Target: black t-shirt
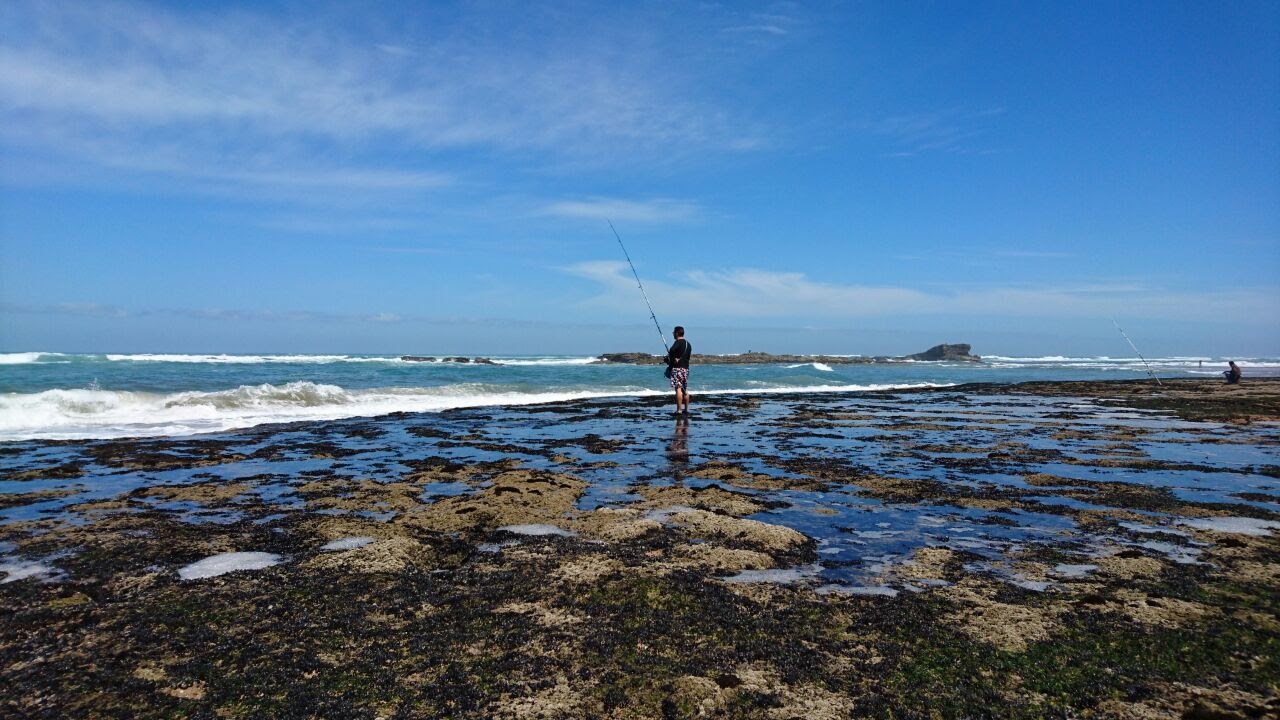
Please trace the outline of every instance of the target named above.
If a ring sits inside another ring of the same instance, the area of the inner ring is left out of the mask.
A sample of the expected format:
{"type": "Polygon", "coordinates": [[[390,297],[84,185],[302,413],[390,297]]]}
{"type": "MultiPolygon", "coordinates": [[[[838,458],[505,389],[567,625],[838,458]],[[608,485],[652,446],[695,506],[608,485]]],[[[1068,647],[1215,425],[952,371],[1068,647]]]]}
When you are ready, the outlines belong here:
{"type": "Polygon", "coordinates": [[[670,348],[667,357],[667,364],[672,367],[679,368],[690,368],[691,344],[681,337],[675,341],[670,348]]]}

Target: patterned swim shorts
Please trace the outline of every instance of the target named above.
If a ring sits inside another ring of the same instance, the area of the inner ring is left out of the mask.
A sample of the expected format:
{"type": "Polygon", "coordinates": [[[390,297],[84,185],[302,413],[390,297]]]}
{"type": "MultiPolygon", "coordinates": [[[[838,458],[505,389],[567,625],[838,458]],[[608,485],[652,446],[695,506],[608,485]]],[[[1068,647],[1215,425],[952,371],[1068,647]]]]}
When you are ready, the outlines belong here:
{"type": "Polygon", "coordinates": [[[689,368],[672,368],[672,372],[670,380],[673,390],[687,391],[688,387],[688,382],[689,368]]]}

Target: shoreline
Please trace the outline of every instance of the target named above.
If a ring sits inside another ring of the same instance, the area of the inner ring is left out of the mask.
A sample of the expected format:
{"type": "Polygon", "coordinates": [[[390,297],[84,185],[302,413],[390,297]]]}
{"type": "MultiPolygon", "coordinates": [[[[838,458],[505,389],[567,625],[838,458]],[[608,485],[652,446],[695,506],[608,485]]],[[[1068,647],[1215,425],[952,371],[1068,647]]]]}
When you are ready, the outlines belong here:
{"type": "MultiPolygon", "coordinates": [[[[848,386],[815,386],[809,389],[775,388],[698,390],[695,385],[690,394],[714,405],[715,399],[762,396],[797,401],[806,398],[888,392],[963,392],[982,395],[1000,392],[1030,392],[1049,395],[1116,393],[1129,397],[1132,407],[1169,410],[1179,413],[1186,419],[1224,420],[1230,422],[1280,421],[1280,377],[1257,377],[1235,386],[1226,386],[1219,380],[1204,378],[1162,378],[1165,387],[1156,386],[1148,379],[1098,380],[1038,380],[1013,382],[923,383],[907,382],[848,386]]],[[[30,442],[64,442],[71,443],[105,440],[198,438],[217,434],[243,432],[256,428],[298,424],[339,422],[350,419],[375,419],[397,415],[430,414],[477,408],[531,407],[605,399],[661,399],[669,395],[668,390],[585,392],[579,397],[559,397],[525,402],[522,398],[503,402],[417,410],[391,410],[379,413],[339,415],[328,417],[269,420],[232,427],[169,435],[149,434],[96,436],[76,438],[40,438],[0,439],[0,445],[30,442]]]]}
{"type": "Polygon", "coordinates": [[[0,677],[10,689],[0,707],[15,716],[178,714],[509,717],[784,717],[983,716],[1170,717],[1191,713],[1275,712],[1280,584],[1280,381],[1247,380],[1239,386],[1189,379],[1158,391],[1149,381],[993,383],[852,393],[703,396],[688,424],[660,415],[666,395],[488,407],[270,425],[200,437],[28,442],[0,446],[7,491],[0,496],[0,597],[0,677]],[[212,559],[240,571],[206,577],[212,559]]]}

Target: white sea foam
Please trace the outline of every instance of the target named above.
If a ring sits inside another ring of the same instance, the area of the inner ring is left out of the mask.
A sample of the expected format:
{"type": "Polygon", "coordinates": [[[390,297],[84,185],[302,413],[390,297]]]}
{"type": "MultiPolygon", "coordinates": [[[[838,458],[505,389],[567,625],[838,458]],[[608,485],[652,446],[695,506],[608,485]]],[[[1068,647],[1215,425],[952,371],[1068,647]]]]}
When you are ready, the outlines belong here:
{"type": "Polygon", "coordinates": [[[600,358],[594,357],[573,357],[569,358],[561,357],[529,358],[507,358],[496,357],[490,358],[495,364],[517,366],[547,366],[570,365],[586,365],[598,363],[600,358]]]}
{"type": "Polygon", "coordinates": [[[366,536],[360,536],[356,537],[349,537],[334,540],[320,547],[321,551],[342,551],[360,548],[375,542],[375,538],[366,536]]]}
{"type": "Polygon", "coordinates": [[[210,556],[182,568],[177,572],[183,580],[203,579],[241,570],[255,570],[270,567],[280,563],[282,559],[279,555],[262,552],[231,552],[210,556]]]}
{"type": "MultiPolygon", "coordinates": [[[[59,389],[33,393],[0,393],[0,441],[35,439],[80,439],[187,435],[247,428],[263,424],[378,416],[396,412],[427,412],[466,407],[539,404],[551,402],[610,397],[664,395],[662,391],[631,386],[575,391],[528,390],[526,386],[466,383],[435,387],[390,387],[350,390],[334,385],[300,381],[279,385],[244,385],[233,389],[209,392],[192,391],[166,394],[134,391],[59,389]]],[[[710,390],[700,394],[765,394],[870,391],[918,387],[941,387],[931,383],[907,384],[829,385],[710,390]]]]}
{"type": "Polygon", "coordinates": [[[242,364],[278,363],[323,364],[339,362],[402,362],[399,357],[369,357],[345,355],[244,355],[222,354],[108,354],[104,357],[111,362],[154,362],[187,363],[242,364]]]}
{"type": "Polygon", "coordinates": [[[750,584],[759,583],[768,583],[789,584],[817,576],[821,571],[821,566],[816,564],[782,569],[752,570],[743,570],[733,576],[722,578],[725,582],[750,584]]]}
{"type": "Polygon", "coordinates": [[[47,577],[55,574],[56,570],[52,567],[40,562],[23,560],[16,558],[2,558],[0,562],[0,572],[6,573],[4,579],[0,581],[0,585],[31,577],[47,577]]]}
{"type": "Polygon", "coordinates": [[[1018,576],[1012,576],[1004,579],[1009,583],[1018,587],[1035,592],[1043,592],[1053,586],[1052,582],[1031,580],[1018,576]]]}
{"type": "Polygon", "coordinates": [[[546,524],[519,524],[499,527],[498,530],[505,531],[516,534],[532,536],[564,536],[569,537],[574,536],[578,533],[552,525],[546,524]]]}
{"type": "Polygon", "coordinates": [[[0,365],[13,365],[58,362],[67,362],[67,356],[61,353],[43,352],[13,352],[11,353],[0,353],[0,365]]]}
{"type": "Polygon", "coordinates": [[[801,363],[789,365],[786,366],[787,369],[793,369],[803,367],[811,367],[818,371],[829,372],[834,372],[834,370],[827,364],[819,362],[813,362],[809,363],[801,363]]]}
{"type": "Polygon", "coordinates": [[[1242,517],[1209,517],[1187,520],[1181,520],[1180,524],[1198,529],[1218,532],[1259,536],[1269,535],[1272,529],[1280,529],[1280,522],[1242,517]]]}
{"type": "Polygon", "coordinates": [[[21,352],[19,353],[6,353],[0,354],[0,365],[15,364],[25,364],[37,362],[42,353],[36,352],[21,352]]]}
{"type": "Polygon", "coordinates": [[[1233,359],[1247,371],[1251,368],[1268,369],[1280,367],[1280,361],[1275,358],[1212,358],[1200,356],[1181,356],[1143,359],[1136,357],[1083,356],[1077,357],[1059,356],[1023,357],[984,355],[982,359],[985,366],[995,368],[1037,368],[1110,370],[1135,371],[1144,371],[1149,367],[1154,370],[1187,372],[1196,374],[1216,368],[1215,374],[1226,368],[1227,359],[1233,359]]]}
{"type": "Polygon", "coordinates": [[[1095,564],[1059,564],[1051,571],[1056,575],[1069,578],[1081,578],[1085,577],[1091,572],[1096,570],[1100,567],[1095,564]]]}
{"type": "Polygon", "coordinates": [[[818,594],[835,594],[869,596],[895,597],[900,593],[897,589],[887,586],[853,586],[834,584],[819,586],[815,591],[818,594]]]}

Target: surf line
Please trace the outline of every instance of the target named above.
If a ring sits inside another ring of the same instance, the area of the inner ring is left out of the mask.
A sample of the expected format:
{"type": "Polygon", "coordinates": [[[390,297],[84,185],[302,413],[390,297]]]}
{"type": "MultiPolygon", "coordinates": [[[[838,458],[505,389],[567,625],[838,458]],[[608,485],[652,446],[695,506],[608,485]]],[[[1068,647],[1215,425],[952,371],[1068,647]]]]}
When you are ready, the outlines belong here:
{"type": "Polygon", "coordinates": [[[620,236],[610,220],[606,220],[623,252],[637,282],[637,284],[649,310],[651,318],[656,328],[665,351],[669,354],[669,348],[665,340],[665,336],[654,312],[652,305],[642,284],[641,280],[620,236]]]}
{"type": "Polygon", "coordinates": [[[1142,354],[1133,342],[1113,317],[1112,320],[1113,324],[1138,356],[1145,366],[1150,377],[1156,382],[1158,386],[1163,387],[1162,383],[1154,373],[1142,354]]]}

